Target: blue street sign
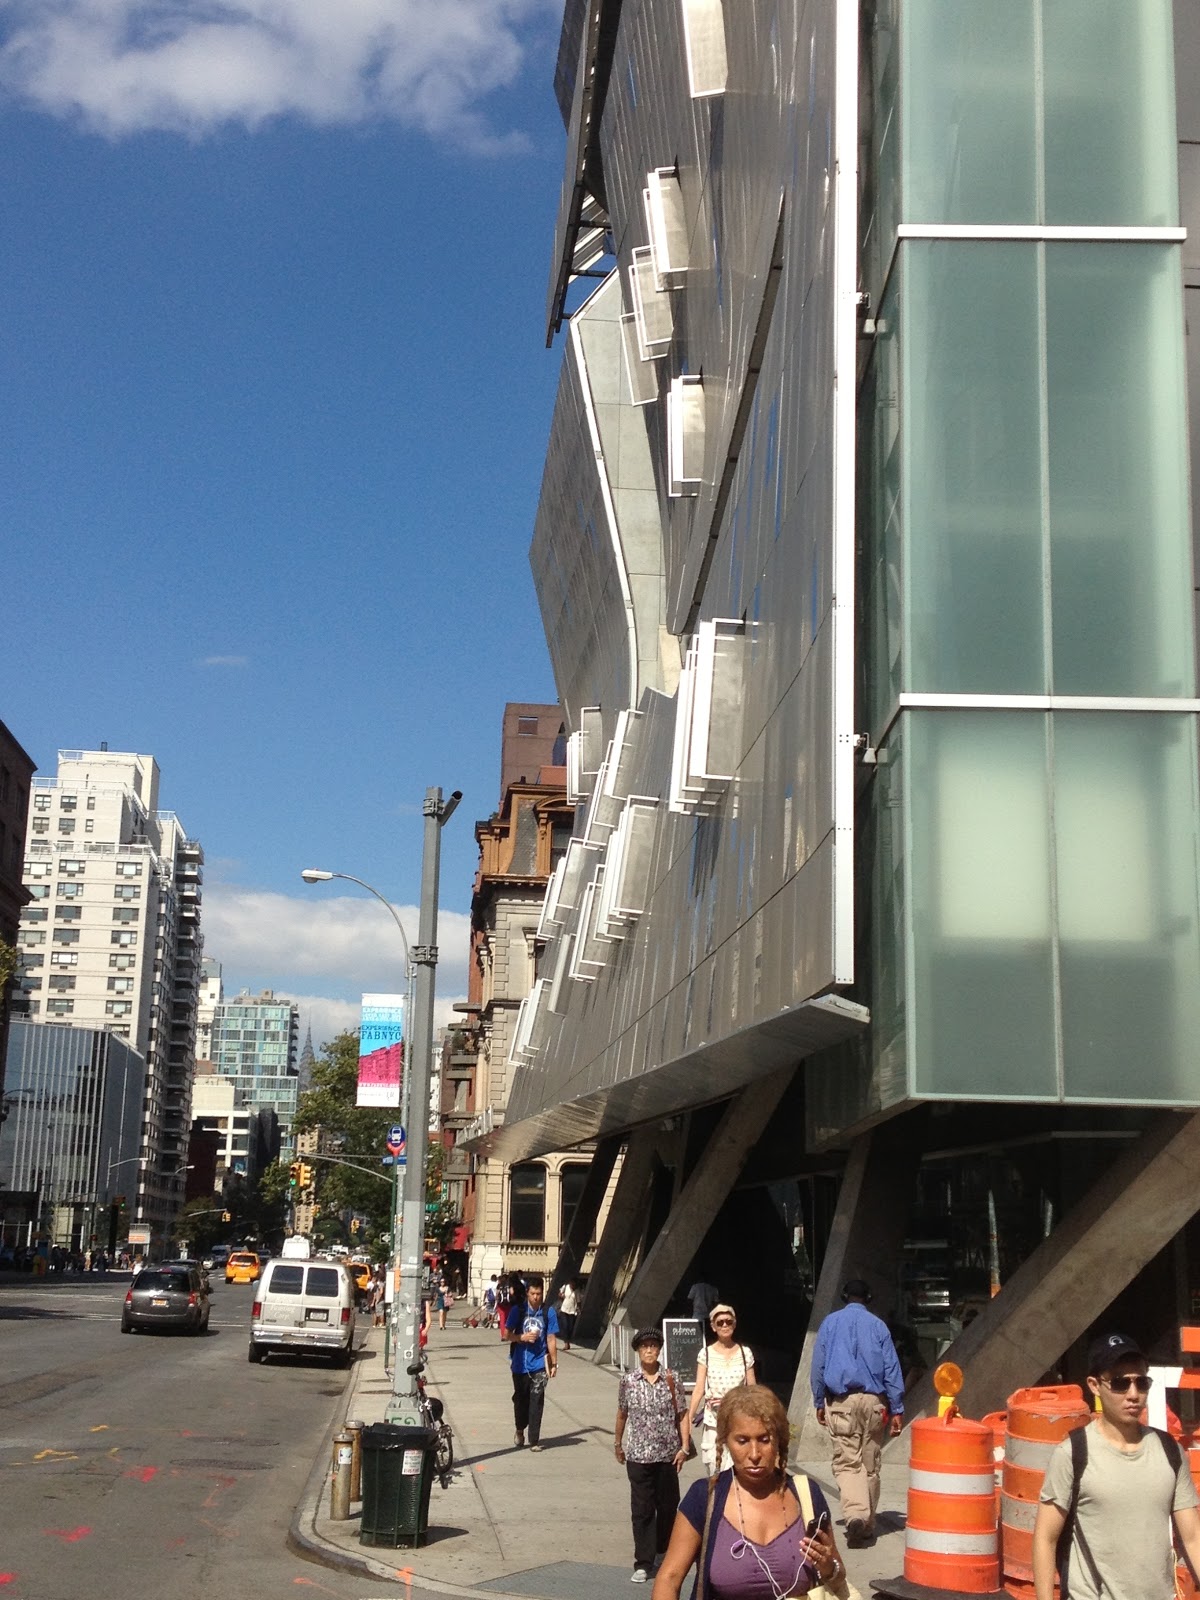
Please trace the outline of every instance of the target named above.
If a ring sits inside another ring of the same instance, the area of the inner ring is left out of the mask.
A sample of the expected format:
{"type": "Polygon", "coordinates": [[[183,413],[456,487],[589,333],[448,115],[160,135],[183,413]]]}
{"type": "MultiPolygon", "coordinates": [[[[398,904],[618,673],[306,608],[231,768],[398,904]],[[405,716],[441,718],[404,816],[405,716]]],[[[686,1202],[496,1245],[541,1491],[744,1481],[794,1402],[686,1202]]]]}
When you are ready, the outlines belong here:
{"type": "Polygon", "coordinates": [[[386,1155],[382,1157],[382,1164],[385,1166],[393,1165],[396,1158],[390,1155],[386,1155]]]}
{"type": "Polygon", "coordinates": [[[396,1124],[389,1129],[386,1142],[388,1154],[396,1158],[404,1155],[406,1148],[406,1132],[402,1125],[396,1124]]]}

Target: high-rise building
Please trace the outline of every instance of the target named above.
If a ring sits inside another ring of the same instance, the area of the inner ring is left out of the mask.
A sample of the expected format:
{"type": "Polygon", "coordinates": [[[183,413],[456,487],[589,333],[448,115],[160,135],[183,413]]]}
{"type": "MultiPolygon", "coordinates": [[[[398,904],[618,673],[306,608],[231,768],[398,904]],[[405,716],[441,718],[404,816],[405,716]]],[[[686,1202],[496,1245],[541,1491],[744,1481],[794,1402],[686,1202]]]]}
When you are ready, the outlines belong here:
{"type": "Polygon", "coordinates": [[[116,1232],[134,1218],[132,1200],[138,1177],[146,1071],[145,1059],[111,1031],[102,1029],[14,1021],[10,1030],[6,1098],[9,1114],[0,1128],[0,1188],[4,1243],[29,1245],[38,1239],[73,1252],[84,1252],[94,1246],[107,1249],[116,1232]]]}
{"type": "Polygon", "coordinates": [[[28,820],[29,791],[35,768],[32,760],[5,726],[0,721],[0,1116],[2,1120],[7,1030],[11,993],[2,971],[17,946],[20,912],[29,899],[23,880],[24,847],[28,820]]]}
{"type": "Polygon", "coordinates": [[[929,1368],[948,1344],[983,1411],[1060,1364],[1074,1377],[1089,1329],[1108,1316],[1168,1358],[1200,1284],[1200,1189],[1179,1179],[1200,1160],[1200,828],[1194,526],[1188,479],[1200,456],[1200,9],[1193,0],[1024,0],[1016,5],[899,0],[569,0],[555,80],[567,129],[567,164],[551,265],[548,336],[565,326],[563,362],[530,558],[569,739],[575,833],[542,905],[545,980],[524,1018],[502,1127],[473,1141],[476,1154],[520,1164],[591,1137],[626,1147],[619,1188],[582,1313],[581,1332],[651,1323],[700,1275],[738,1306],[746,1338],[776,1347],[776,1382],[792,1368],[799,1451],[813,1422],[805,1375],[813,1330],[848,1276],[867,1277],[881,1310],[912,1329],[929,1368]]]}
{"type": "Polygon", "coordinates": [[[19,968],[14,989],[13,1016],[107,1030],[127,1041],[147,1062],[141,1154],[132,1219],[159,1234],[167,1233],[181,1201],[190,1120],[197,992],[201,954],[200,916],[203,852],[198,842],[189,838],[175,813],[159,809],[159,768],[151,755],[100,751],[60,750],[56,777],[34,781],[25,856],[25,884],[31,898],[21,915],[19,968]]]}
{"type": "Polygon", "coordinates": [[[299,1085],[297,1058],[299,1031],[299,1007],[267,990],[255,996],[246,991],[215,1006],[212,1025],[211,1058],[219,1075],[234,1082],[247,1108],[271,1108],[278,1119],[281,1157],[294,1153],[293,1121],[296,1113],[299,1085]]]}
{"type": "Polygon", "coordinates": [[[221,963],[207,956],[202,959],[197,1008],[196,1033],[196,1060],[211,1060],[212,1027],[215,1010],[224,998],[221,963]]]}

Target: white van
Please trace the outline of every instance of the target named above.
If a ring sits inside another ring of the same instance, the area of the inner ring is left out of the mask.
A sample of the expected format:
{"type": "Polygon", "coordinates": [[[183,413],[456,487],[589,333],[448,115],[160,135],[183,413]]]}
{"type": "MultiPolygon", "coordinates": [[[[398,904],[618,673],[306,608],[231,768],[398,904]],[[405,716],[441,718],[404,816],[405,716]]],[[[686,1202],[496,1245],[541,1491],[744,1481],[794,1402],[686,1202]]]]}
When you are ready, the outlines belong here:
{"type": "Polygon", "coordinates": [[[355,1283],[343,1264],[332,1260],[303,1261],[283,1258],[270,1260],[257,1287],[253,1304],[248,1359],[253,1363],[262,1362],[270,1352],[307,1351],[331,1356],[337,1365],[349,1365],[352,1356],[355,1321],[355,1283]]]}

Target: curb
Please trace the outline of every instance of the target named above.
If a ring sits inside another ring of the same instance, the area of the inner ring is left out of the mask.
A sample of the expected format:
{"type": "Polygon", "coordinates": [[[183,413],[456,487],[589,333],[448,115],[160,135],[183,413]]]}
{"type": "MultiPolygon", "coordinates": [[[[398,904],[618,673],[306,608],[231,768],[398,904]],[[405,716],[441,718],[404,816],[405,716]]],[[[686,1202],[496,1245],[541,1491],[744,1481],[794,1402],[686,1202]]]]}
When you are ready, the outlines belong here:
{"type": "MultiPolygon", "coordinates": [[[[330,1473],[330,1459],[333,1439],[351,1412],[365,1363],[356,1360],[352,1378],[323,1437],[318,1453],[290,1522],[285,1543],[292,1552],[311,1562],[333,1569],[462,1600],[479,1600],[481,1590],[424,1576],[410,1564],[398,1567],[364,1555],[356,1555],[327,1540],[316,1531],[316,1520],[330,1473]]],[[[528,1596],[516,1591],[501,1591],[488,1588],[488,1600],[529,1600],[528,1596]]],[[[419,1548],[411,1552],[397,1548],[396,1555],[419,1555],[419,1548]]]]}

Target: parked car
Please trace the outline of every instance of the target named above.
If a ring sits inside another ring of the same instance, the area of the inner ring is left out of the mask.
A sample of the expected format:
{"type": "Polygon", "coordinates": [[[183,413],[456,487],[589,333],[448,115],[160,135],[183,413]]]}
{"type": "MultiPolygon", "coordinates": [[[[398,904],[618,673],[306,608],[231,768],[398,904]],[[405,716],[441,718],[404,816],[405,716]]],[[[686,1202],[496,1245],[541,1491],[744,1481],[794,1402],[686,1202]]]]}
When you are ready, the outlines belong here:
{"type": "Polygon", "coordinates": [[[256,1253],[248,1251],[236,1251],[230,1254],[225,1267],[225,1283],[254,1283],[260,1278],[262,1269],[260,1259],[256,1253]]]}
{"type": "Polygon", "coordinates": [[[210,1314],[210,1296],[199,1269],[191,1265],[170,1264],[146,1267],[136,1276],[126,1294],[121,1317],[121,1331],[126,1334],[147,1329],[178,1328],[193,1334],[207,1333],[210,1314]]]}
{"type": "Polygon", "coordinates": [[[270,1352],[306,1351],[330,1355],[336,1364],[348,1365],[352,1357],[356,1294],[354,1281],[343,1264],[330,1260],[303,1261],[279,1259],[270,1263],[255,1296],[252,1312],[248,1358],[252,1363],[262,1362],[270,1352]]]}

